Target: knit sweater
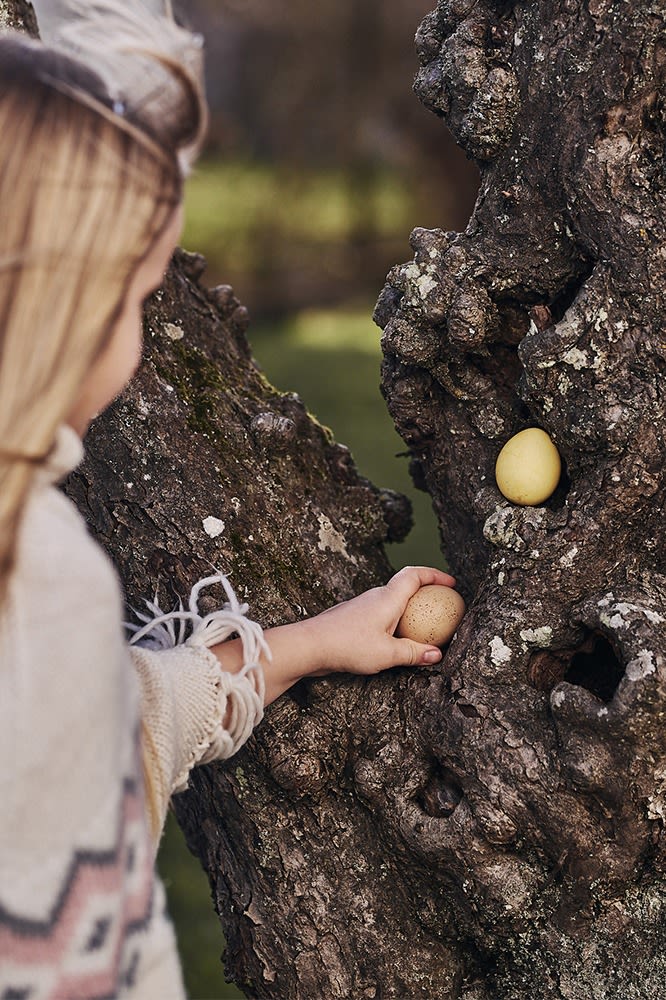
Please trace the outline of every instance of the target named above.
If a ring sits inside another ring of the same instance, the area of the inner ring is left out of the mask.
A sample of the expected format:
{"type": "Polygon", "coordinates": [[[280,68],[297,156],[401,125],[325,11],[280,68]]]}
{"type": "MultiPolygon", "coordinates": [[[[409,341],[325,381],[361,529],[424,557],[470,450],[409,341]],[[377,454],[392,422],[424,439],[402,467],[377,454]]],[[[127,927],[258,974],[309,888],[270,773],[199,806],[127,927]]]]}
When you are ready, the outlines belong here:
{"type": "Polygon", "coordinates": [[[262,716],[263,684],[256,668],[237,676],[224,673],[203,639],[162,651],[128,647],[123,633],[121,588],[115,571],[72,504],[54,485],[82,460],[82,443],[70,428],[62,428],[49,466],[40,471],[26,507],[19,537],[17,559],[0,624],[0,1000],[93,1000],[120,997],[136,1000],[175,1000],[184,996],[173,931],[165,911],[164,891],[154,871],[155,845],[148,823],[142,776],[142,752],[147,753],[162,822],[171,793],[186,786],[188,773],[199,762],[233,754],[262,716]],[[230,704],[230,732],[221,725],[230,704]]]}

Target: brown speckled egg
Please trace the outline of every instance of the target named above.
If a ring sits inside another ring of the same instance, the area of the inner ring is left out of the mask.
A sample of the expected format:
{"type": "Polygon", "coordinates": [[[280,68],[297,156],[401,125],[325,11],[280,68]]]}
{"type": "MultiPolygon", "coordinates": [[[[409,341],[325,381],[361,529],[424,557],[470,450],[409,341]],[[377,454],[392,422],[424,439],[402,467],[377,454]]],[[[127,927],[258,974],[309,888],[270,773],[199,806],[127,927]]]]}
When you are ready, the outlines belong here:
{"type": "Polygon", "coordinates": [[[465,604],[459,593],[450,587],[439,585],[427,585],[420,588],[409,601],[398,623],[396,635],[402,638],[409,638],[418,642],[441,646],[449,642],[456,630],[465,612],[465,604]]]}

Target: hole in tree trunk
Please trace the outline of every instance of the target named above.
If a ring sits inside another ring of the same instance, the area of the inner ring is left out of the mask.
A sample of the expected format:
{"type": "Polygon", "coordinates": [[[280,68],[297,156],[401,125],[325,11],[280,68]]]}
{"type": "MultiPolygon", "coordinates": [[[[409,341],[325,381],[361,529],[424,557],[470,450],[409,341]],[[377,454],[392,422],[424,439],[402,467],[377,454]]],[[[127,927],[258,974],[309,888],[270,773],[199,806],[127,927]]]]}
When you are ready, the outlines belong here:
{"type": "Polygon", "coordinates": [[[588,631],[582,643],[575,648],[556,650],[540,650],[532,656],[528,669],[528,676],[530,684],[540,690],[549,690],[563,680],[571,684],[583,687],[605,703],[610,702],[616,691],[624,672],[624,667],[610,641],[603,633],[596,631],[588,631]]]}
{"type": "Polygon", "coordinates": [[[558,485],[554,493],[547,499],[546,504],[551,510],[558,510],[564,507],[571,487],[571,482],[567,469],[566,462],[562,458],[562,471],[558,485]]]}
{"type": "Polygon", "coordinates": [[[549,304],[549,308],[554,322],[556,323],[560,321],[574,301],[583,285],[590,276],[594,268],[594,261],[581,257],[579,264],[579,271],[549,304]]]}
{"type": "Polygon", "coordinates": [[[455,777],[451,771],[437,763],[434,770],[425,786],[421,791],[417,799],[418,803],[427,815],[435,817],[448,817],[453,813],[463,797],[463,791],[455,777]]]}
{"type": "Polygon", "coordinates": [[[610,702],[616,691],[624,672],[624,668],[607,638],[600,633],[592,633],[585,648],[574,654],[564,678],[568,683],[584,687],[605,702],[610,702]]]}
{"type": "Polygon", "coordinates": [[[308,708],[311,703],[311,696],[309,684],[303,681],[299,681],[288,690],[287,695],[301,708],[308,708]]]}

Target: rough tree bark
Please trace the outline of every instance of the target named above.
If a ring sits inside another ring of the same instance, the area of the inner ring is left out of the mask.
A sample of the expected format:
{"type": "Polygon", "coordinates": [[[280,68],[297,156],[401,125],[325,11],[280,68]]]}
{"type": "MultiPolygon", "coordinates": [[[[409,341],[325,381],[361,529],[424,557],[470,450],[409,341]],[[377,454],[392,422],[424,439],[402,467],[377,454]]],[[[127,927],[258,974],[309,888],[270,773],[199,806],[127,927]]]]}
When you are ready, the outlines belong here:
{"type": "Polygon", "coordinates": [[[36,16],[29,0],[0,0],[0,30],[10,28],[16,30],[22,30],[33,36],[38,35],[36,16]]]}
{"type": "MultiPolygon", "coordinates": [[[[227,969],[251,997],[294,998],[652,998],[666,982],[664,846],[666,811],[666,579],[661,514],[666,490],[663,301],[664,275],[664,0],[526,0],[521,3],[449,0],[427,17],[418,34],[420,95],[483,168],[479,201],[465,233],[414,232],[415,260],[394,270],[376,308],[386,355],[383,378],[389,406],[439,514],[444,550],[472,604],[440,670],[400,671],[367,682],[341,678],[302,685],[273,706],[247,749],[229,763],[200,769],[175,807],[190,844],[207,870],[228,942],[227,969]],[[552,433],[567,465],[559,492],[541,508],[516,508],[503,501],[493,482],[493,462],[506,437],[535,423],[552,433]]],[[[267,625],[313,612],[387,576],[381,541],[406,529],[405,506],[358,477],[347,452],[311,419],[297,398],[276,394],[256,370],[243,337],[246,315],[227,288],[204,290],[199,259],[178,253],[165,288],[148,309],[146,360],[130,391],[91,432],[87,462],[69,488],[122,569],[132,604],[158,586],[167,605],[213,563],[227,571],[267,625]]]]}
{"type": "Polygon", "coordinates": [[[477,950],[478,996],[655,997],[664,990],[664,821],[666,817],[666,576],[666,544],[661,524],[666,484],[664,295],[666,280],[664,141],[666,5],[648,0],[628,4],[611,0],[500,3],[448,0],[427,17],[416,36],[421,65],[415,89],[427,106],[446,119],[459,142],[483,167],[480,194],[466,233],[413,232],[414,261],[391,272],[376,315],[384,330],[384,389],[393,417],[413,453],[415,473],[433,496],[448,558],[476,600],[447,658],[446,673],[421,702],[426,743],[434,751],[438,785],[455,789],[456,810],[429,808],[414,851],[449,880],[449,897],[459,930],[477,950]],[[517,508],[502,500],[495,487],[492,467],[501,445],[513,433],[532,424],[549,430],[564,457],[567,471],[554,498],[540,508],[517,508]]]}

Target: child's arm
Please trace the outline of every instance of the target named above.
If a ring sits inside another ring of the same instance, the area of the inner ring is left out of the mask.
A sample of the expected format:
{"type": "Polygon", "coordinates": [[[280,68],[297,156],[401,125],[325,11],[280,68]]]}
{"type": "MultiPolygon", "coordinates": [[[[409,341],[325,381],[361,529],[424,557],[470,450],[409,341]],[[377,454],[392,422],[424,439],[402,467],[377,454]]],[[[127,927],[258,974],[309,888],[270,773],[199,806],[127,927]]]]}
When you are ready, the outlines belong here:
{"type": "Polygon", "coordinates": [[[232,756],[246,740],[263,715],[263,708],[303,677],[338,672],[373,674],[396,665],[433,664],[442,658],[439,648],[392,636],[410,597],[424,584],[454,585],[454,578],[435,569],[410,567],[400,571],[386,584],[336,606],[311,619],[266,630],[262,635],[271,653],[271,659],[261,653],[261,642],[250,642],[250,660],[262,668],[247,670],[241,638],[210,645],[192,642],[157,651],[134,646],[130,650],[142,689],[144,733],[143,743],[144,769],[150,796],[150,810],[157,843],[171,794],[186,788],[189,773],[196,764],[232,756]]]}
{"type": "MultiPolygon", "coordinates": [[[[370,675],[397,665],[432,665],[441,659],[441,652],[436,646],[420,644],[412,640],[395,638],[393,634],[409,599],[423,586],[428,584],[455,585],[455,578],[438,570],[424,567],[406,567],[394,576],[385,586],[372,589],[351,600],[338,605],[311,619],[266,630],[264,635],[272,654],[272,661],[262,658],[265,681],[265,705],[269,704],[295,683],[306,676],[319,676],[334,672],[348,672],[370,675]]],[[[244,664],[241,640],[235,639],[211,647],[226,672],[237,673],[244,664]]]]}

